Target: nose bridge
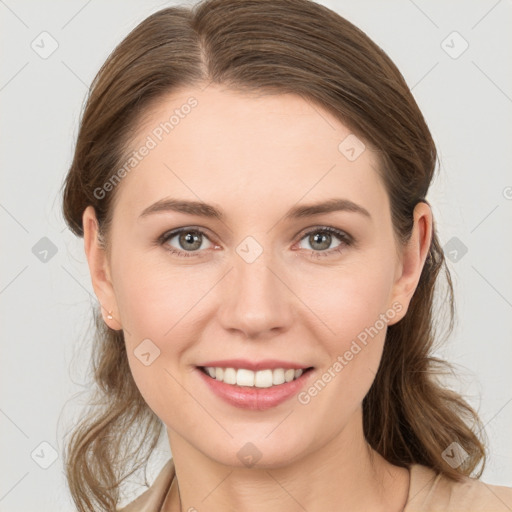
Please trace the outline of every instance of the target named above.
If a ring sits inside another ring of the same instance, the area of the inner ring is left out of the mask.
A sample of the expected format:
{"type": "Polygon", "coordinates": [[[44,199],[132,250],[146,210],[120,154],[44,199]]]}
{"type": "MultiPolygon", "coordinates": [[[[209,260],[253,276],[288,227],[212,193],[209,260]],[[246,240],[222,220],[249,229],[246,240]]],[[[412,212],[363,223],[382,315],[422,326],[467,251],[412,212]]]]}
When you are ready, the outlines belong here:
{"type": "Polygon", "coordinates": [[[285,326],[289,318],[289,292],[281,280],[285,280],[284,276],[278,277],[280,266],[273,256],[274,252],[268,244],[271,237],[262,237],[248,236],[241,241],[235,249],[233,256],[233,268],[225,282],[226,292],[223,304],[222,320],[225,328],[237,329],[245,332],[246,336],[256,336],[266,331],[285,326]]]}

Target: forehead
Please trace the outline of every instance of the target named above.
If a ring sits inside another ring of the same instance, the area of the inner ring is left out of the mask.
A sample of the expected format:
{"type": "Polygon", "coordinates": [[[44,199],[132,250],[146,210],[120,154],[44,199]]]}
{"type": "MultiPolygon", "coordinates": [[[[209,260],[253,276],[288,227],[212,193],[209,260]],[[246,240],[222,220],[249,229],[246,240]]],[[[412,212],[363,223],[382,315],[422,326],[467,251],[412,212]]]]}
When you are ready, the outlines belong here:
{"type": "Polygon", "coordinates": [[[212,85],[205,89],[183,89],[163,97],[146,112],[128,149],[128,153],[139,152],[138,160],[122,180],[118,191],[120,207],[129,204],[131,212],[142,211],[150,202],[169,196],[241,207],[245,206],[255,214],[264,206],[276,204],[289,205],[303,201],[307,203],[326,198],[345,197],[364,204],[369,211],[382,201],[387,206],[387,197],[377,171],[376,155],[358,139],[347,126],[321,107],[298,95],[286,94],[243,93],[212,85]]]}

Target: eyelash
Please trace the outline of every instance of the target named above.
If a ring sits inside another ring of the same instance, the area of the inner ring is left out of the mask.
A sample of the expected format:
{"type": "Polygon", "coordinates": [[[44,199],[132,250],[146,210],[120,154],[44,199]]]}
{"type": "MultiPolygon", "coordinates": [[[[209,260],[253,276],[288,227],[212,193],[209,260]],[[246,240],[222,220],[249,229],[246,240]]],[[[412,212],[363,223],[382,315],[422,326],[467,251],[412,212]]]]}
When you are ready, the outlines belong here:
{"type": "MultiPolygon", "coordinates": [[[[299,241],[314,233],[326,233],[333,234],[342,242],[334,249],[323,251],[309,251],[309,257],[317,259],[322,257],[326,257],[341,253],[346,247],[350,247],[354,242],[353,238],[343,231],[327,226],[321,226],[305,232],[299,241]]],[[[205,232],[200,229],[193,228],[187,227],[189,228],[182,228],[162,234],[156,241],[158,245],[162,246],[166,245],[165,250],[169,251],[170,253],[179,257],[197,257],[197,254],[202,251],[194,251],[190,252],[177,250],[166,243],[171,239],[182,233],[188,233],[189,232],[199,234],[209,239],[205,232]]]]}

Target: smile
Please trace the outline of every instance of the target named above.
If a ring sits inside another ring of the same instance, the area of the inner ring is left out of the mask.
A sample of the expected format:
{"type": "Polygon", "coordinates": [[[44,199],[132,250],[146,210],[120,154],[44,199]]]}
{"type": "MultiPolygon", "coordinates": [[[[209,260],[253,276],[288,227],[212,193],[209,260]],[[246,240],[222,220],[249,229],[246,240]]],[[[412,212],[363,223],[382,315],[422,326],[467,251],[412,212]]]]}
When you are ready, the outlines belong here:
{"type": "Polygon", "coordinates": [[[237,369],[233,368],[211,367],[202,367],[201,369],[212,378],[227,384],[250,387],[267,388],[287,383],[299,378],[303,373],[304,369],[286,369],[282,368],[270,369],[266,369],[255,371],[243,368],[237,369]]]}
{"type": "MultiPolygon", "coordinates": [[[[296,395],[306,384],[314,373],[314,367],[292,368],[285,368],[272,364],[273,368],[266,367],[261,363],[252,365],[254,369],[245,368],[239,363],[239,367],[210,365],[196,367],[197,374],[206,385],[213,398],[220,398],[224,402],[237,408],[261,411],[275,407],[296,395]]],[[[246,362],[243,366],[250,366],[246,362]]]]}

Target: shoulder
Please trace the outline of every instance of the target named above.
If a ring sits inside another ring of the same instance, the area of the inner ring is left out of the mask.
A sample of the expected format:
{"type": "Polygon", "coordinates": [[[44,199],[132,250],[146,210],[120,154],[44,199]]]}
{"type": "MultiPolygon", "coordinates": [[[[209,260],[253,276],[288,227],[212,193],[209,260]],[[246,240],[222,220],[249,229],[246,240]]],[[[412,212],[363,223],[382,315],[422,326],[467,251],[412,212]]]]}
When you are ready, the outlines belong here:
{"type": "Polygon", "coordinates": [[[508,487],[488,484],[480,480],[468,477],[464,477],[460,482],[453,481],[425,466],[413,463],[410,468],[411,477],[408,501],[404,512],[510,512],[512,508],[512,487],[508,487]]]}
{"type": "Polygon", "coordinates": [[[169,460],[163,467],[152,485],[132,502],[117,510],[117,512],[158,512],[161,508],[170,487],[175,474],[173,458],[169,460]]]}

